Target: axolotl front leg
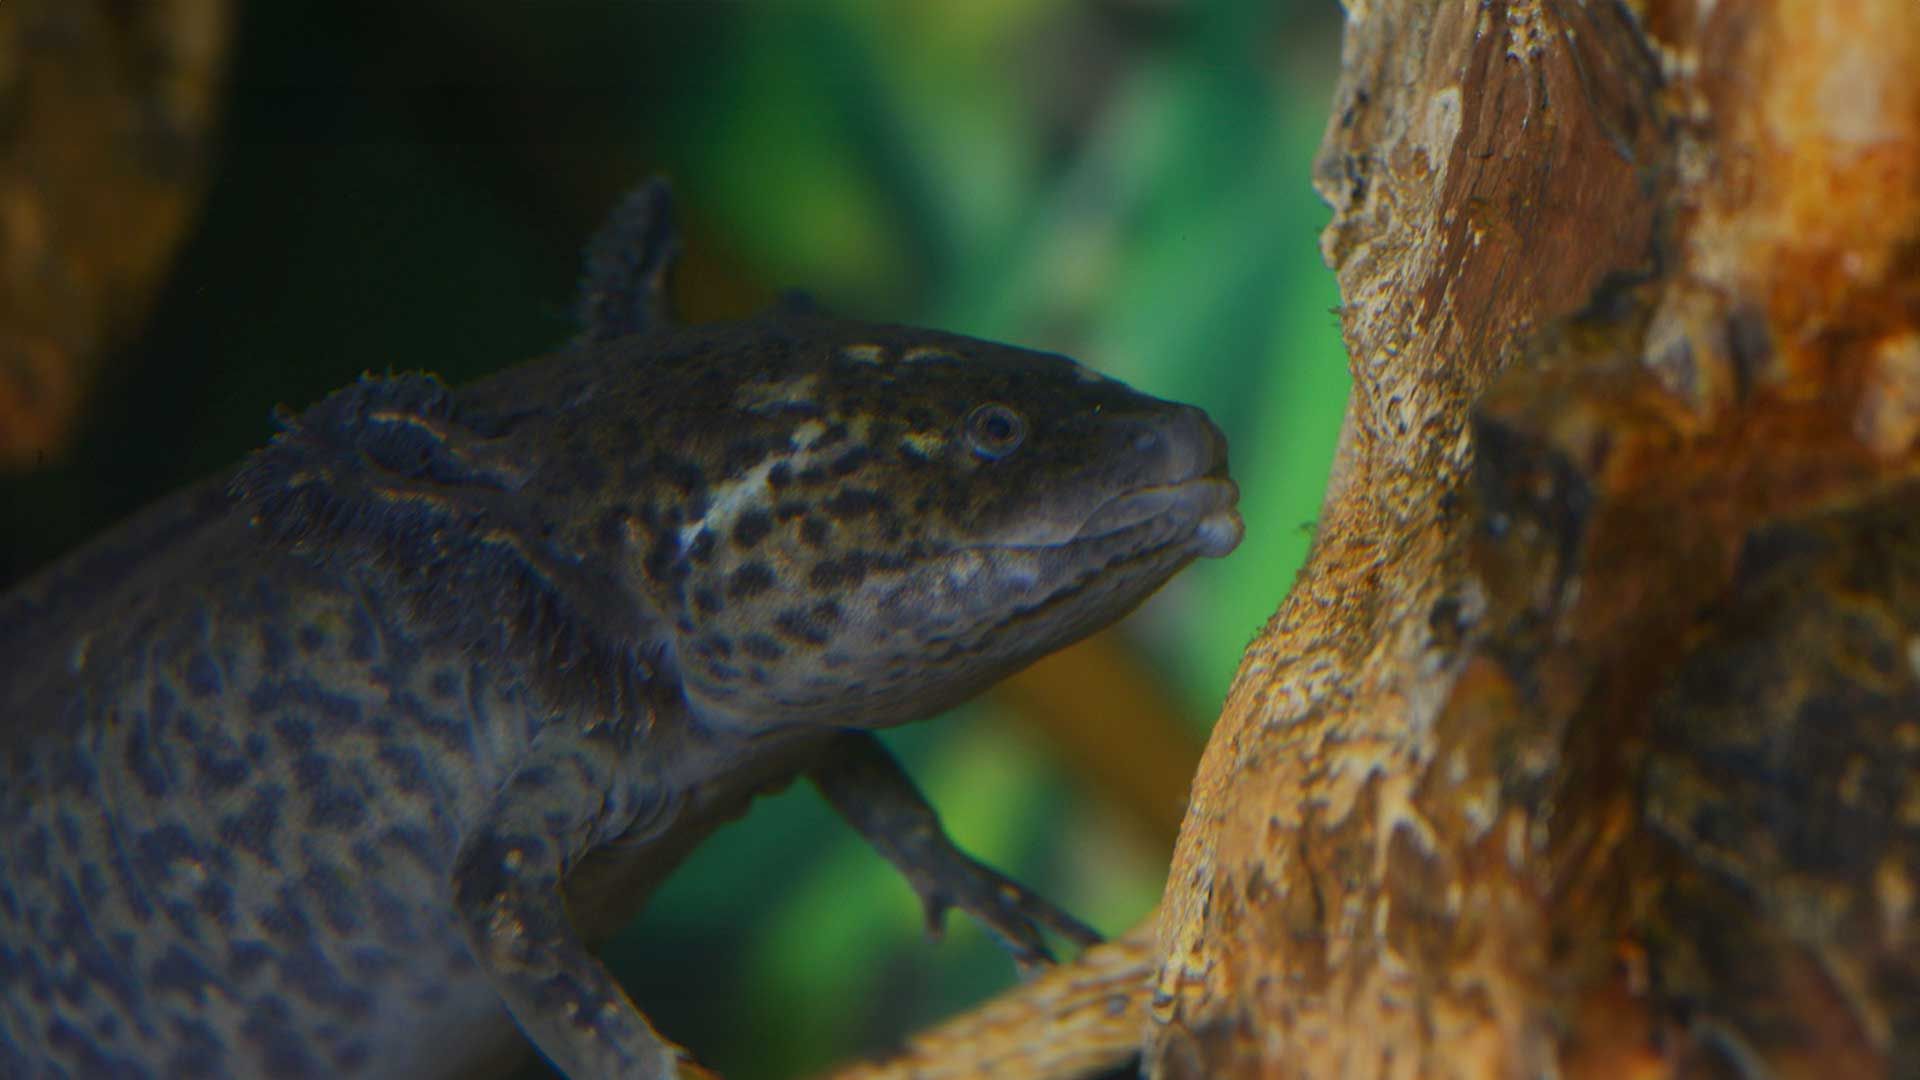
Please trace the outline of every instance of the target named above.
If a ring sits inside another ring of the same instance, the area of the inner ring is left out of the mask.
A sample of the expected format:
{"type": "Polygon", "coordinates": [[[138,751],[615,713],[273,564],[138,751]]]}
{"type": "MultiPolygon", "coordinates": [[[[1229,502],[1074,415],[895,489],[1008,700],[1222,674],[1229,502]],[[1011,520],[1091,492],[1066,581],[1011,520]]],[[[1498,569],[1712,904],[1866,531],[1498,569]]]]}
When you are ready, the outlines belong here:
{"type": "Polygon", "coordinates": [[[523,761],[503,783],[463,841],[452,872],[452,899],[472,954],[522,1030],[553,1065],[571,1078],[618,1077],[648,1080],[711,1076],[683,1049],[656,1032],[602,963],[590,953],[567,915],[562,889],[567,870],[594,848],[628,834],[663,805],[665,794],[630,744],[636,738],[609,725],[581,732],[552,726],[534,738],[523,761]]]}
{"type": "Polygon", "coordinates": [[[1102,939],[1095,931],[1035,893],[966,855],[947,836],[935,812],[877,737],[869,732],[848,730],[838,735],[809,776],[822,795],[908,882],[922,902],[930,933],[939,935],[946,910],[959,907],[1001,940],[1024,972],[1052,960],[1041,932],[1046,927],[1081,946],[1096,944],[1102,939]]]}
{"type": "MultiPolygon", "coordinates": [[[[611,726],[578,731],[552,726],[539,735],[464,839],[453,869],[452,898],[473,954],[520,1027],[554,1065],[571,1077],[621,1076],[645,1080],[709,1076],[684,1050],[655,1031],[603,965],[589,952],[567,914],[562,890],[567,870],[600,844],[646,842],[649,820],[659,815],[667,798],[639,752],[611,726]]],[[[1047,927],[1082,945],[1099,940],[1094,930],[959,850],[941,828],[936,814],[873,734],[849,731],[832,738],[808,774],[825,797],[912,884],[936,930],[944,910],[954,906],[969,913],[1003,941],[1023,968],[1049,960],[1041,935],[1047,927]]]]}

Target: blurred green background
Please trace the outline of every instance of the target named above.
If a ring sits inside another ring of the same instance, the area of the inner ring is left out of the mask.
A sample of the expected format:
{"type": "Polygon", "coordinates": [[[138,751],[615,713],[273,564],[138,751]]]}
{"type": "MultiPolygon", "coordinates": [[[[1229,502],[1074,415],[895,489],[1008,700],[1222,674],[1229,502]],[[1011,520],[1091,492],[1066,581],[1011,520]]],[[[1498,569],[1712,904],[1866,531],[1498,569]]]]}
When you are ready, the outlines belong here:
{"type": "MultiPolygon", "coordinates": [[[[1338,13],[1332,4],[1247,0],[786,0],[664,3],[633,0],[418,0],[402,4],[257,0],[241,7],[223,134],[203,212],[142,337],[115,357],[73,454],[28,474],[0,478],[0,582],[11,582],[157,495],[231,463],[270,436],[273,405],[304,406],[364,370],[427,368],[458,382],[543,352],[565,338],[579,245],[626,186],[654,171],[674,179],[686,238],[681,304],[694,319],[743,315],[795,284],[849,316],[918,323],[1065,352],[1147,391],[1204,406],[1229,434],[1249,532],[1236,556],[1195,566],[1125,626],[1148,675],[1165,685],[1197,747],[1248,642],[1289,585],[1309,540],[1347,389],[1332,283],[1316,249],[1325,214],[1307,180],[1338,64],[1338,13]]],[[[803,787],[763,802],[691,861],[610,953],[637,999],[665,1031],[734,1078],[784,1076],[875,1048],[1013,982],[1012,964],[962,916],[931,944],[907,888],[803,787]]],[[[1143,837],[1073,761],[1032,737],[993,699],[891,739],[963,845],[1113,934],[1139,920],[1159,897],[1167,838],[1143,837]]]]}

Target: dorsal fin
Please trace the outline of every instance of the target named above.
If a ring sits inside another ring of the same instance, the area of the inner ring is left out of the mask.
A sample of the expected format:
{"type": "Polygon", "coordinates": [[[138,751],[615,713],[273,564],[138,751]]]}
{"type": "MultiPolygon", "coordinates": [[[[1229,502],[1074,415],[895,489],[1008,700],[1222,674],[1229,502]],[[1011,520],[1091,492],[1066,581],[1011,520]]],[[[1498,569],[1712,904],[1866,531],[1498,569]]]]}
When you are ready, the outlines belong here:
{"type": "Polygon", "coordinates": [[[585,249],[583,275],[576,303],[579,344],[591,344],[648,332],[677,323],[668,294],[668,279],[681,250],[673,223],[670,190],[665,180],[655,176],[625,196],[593,236],[585,249]]]}

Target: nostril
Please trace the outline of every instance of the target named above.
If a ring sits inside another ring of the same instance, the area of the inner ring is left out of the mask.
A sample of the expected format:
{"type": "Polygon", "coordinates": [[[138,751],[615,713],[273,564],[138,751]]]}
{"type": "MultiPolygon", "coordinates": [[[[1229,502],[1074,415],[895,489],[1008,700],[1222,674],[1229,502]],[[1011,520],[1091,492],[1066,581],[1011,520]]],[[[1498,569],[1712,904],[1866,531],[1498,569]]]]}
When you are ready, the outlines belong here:
{"type": "Polygon", "coordinates": [[[1223,436],[1202,410],[1189,406],[1181,406],[1173,416],[1171,423],[1166,426],[1166,437],[1173,447],[1174,469],[1183,478],[1205,475],[1223,466],[1226,446],[1223,436]]]}
{"type": "Polygon", "coordinates": [[[1132,441],[1132,447],[1135,452],[1148,453],[1158,448],[1161,442],[1158,432],[1145,428],[1134,435],[1132,441]]]}

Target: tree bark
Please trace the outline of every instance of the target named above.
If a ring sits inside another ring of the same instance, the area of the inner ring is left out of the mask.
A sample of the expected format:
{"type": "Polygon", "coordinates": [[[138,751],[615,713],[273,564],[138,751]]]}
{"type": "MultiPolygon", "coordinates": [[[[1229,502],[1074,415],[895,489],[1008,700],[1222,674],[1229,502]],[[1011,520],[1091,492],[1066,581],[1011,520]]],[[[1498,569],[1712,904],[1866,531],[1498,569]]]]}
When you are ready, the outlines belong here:
{"type": "MultiPolygon", "coordinates": [[[[1354,386],[1338,460],[1307,568],[1245,658],[1195,781],[1157,928],[1099,953],[1106,995],[1138,1022],[1109,1024],[1105,1065],[1137,1046],[1153,1076],[1920,1076],[1920,449],[1920,19],[1909,0],[1485,0],[1349,2],[1342,77],[1313,179],[1335,212],[1322,246],[1339,279],[1354,386]]],[[[1053,1027],[1080,969],[1071,966],[996,1003],[991,1027],[969,1016],[915,1044],[892,1075],[987,1076],[982,1052],[1072,1044],[1087,1028],[1053,1027]]]]}

